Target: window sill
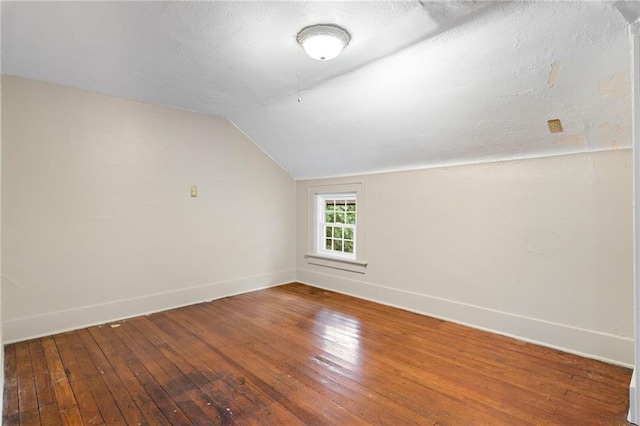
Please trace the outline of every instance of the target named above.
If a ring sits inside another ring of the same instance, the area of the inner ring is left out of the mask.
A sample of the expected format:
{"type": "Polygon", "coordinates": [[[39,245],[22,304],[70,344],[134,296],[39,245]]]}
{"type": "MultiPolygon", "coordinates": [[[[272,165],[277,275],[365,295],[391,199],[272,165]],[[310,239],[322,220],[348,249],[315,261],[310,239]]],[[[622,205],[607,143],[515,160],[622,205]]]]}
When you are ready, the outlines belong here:
{"type": "Polygon", "coordinates": [[[364,274],[368,263],[365,261],[335,257],[326,256],[317,254],[307,253],[305,257],[308,263],[320,266],[360,273],[364,274]]]}

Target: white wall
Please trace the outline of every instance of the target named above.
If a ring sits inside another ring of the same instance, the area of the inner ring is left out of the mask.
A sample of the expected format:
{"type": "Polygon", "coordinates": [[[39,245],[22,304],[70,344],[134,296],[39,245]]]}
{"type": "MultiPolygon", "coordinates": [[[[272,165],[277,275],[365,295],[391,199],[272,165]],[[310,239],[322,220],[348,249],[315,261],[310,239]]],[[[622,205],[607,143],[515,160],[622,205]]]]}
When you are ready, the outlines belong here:
{"type": "Polygon", "coordinates": [[[634,277],[635,325],[635,366],[630,385],[629,411],[628,420],[634,424],[638,424],[638,414],[640,410],[640,393],[637,392],[639,375],[638,368],[640,364],[640,261],[640,214],[639,210],[640,204],[640,111],[640,18],[629,26],[629,32],[631,49],[632,67],[631,73],[632,79],[632,106],[633,128],[634,174],[634,277]]]}
{"type": "Polygon", "coordinates": [[[6,76],[2,80],[2,312],[5,342],[14,341],[273,285],[297,280],[622,364],[633,365],[631,151],[625,150],[300,182],[295,181],[226,120],[193,113],[143,104],[69,88],[6,76]],[[304,258],[307,245],[307,185],[364,182],[366,198],[366,274],[359,274],[307,264],[304,258]],[[200,196],[189,198],[189,186],[197,183],[200,196]]]}
{"type": "Polygon", "coordinates": [[[298,280],[304,282],[509,335],[620,364],[633,365],[632,220],[632,155],[629,149],[516,161],[510,161],[333,179],[297,181],[297,252],[298,280]],[[304,257],[307,246],[307,186],[348,182],[364,182],[366,198],[365,250],[368,263],[365,275],[308,264],[304,257]]]}
{"type": "MultiPolygon", "coordinates": [[[[1,321],[2,315],[2,287],[1,282],[2,272],[1,268],[2,262],[2,245],[0,239],[0,366],[4,366],[4,345],[2,344],[3,340],[3,326],[1,321]]],[[[4,402],[4,374],[0,374],[0,399],[4,402]]],[[[2,117],[2,104],[0,101],[0,165],[2,165],[1,156],[1,151],[2,117]]],[[[1,222],[2,224],[1,215],[1,195],[0,198],[0,236],[1,234],[1,222]]],[[[2,97],[2,79],[0,79],[0,100],[2,97]]],[[[0,415],[3,415],[4,405],[0,410],[0,415]]],[[[1,172],[0,174],[0,196],[1,194],[1,172]]],[[[0,166],[0,173],[2,168],[1,166],[0,166]]]]}
{"type": "Polygon", "coordinates": [[[2,98],[2,313],[5,343],[214,298],[295,280],[295,184],[293,179],[227,120],[185,111],[144,104],[60,86],[18,78],[2,76],[2,98]],[[198,184],[199,197],[190,199],[189,188],[198,184]]]}

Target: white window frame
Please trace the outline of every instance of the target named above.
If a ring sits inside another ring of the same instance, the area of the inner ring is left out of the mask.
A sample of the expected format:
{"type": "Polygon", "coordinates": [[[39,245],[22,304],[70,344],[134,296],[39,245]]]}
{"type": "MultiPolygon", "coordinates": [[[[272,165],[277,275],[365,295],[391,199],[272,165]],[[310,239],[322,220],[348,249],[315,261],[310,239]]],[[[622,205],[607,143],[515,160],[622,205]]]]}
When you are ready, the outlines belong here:
{"type": "Polygon", "coordinates": [[[317,242],[316,253],[327,256],[343,257],[347,259],[357,259],[357,226],[358,222],[357,217],[358,212],[357,193],[345,193],[325,194],[316,194],[316,215],[317,219],[316,224],[316,244],[317,242]],[[356,202],[356,217],[355,224],[351,225],[346,223],[332,223],[328,224],[325,220],[325,206],[327,200],[344,201],[350,201],[352,200],[356,202]],[[325,229],[327,225],[340,228],[345,229],[352,229],[354,245],[353,253],[340,252],[333,250],[327,250],[325,246],[326,237],[325,233],[325,229]]]}
{"type": "Polygon", "coordinates": [[[308,251],[305,257],[309,264],[365,274],[367,263],[364,256],[365,252],[364,238],[365,210],[364,183],[348,183],[344,184],[312,186],[308,186],[308,251]],[[354,232],[354,255],[325,250],[324,226],[325,220],[321,215],[324,210],[323,203],[325,199],[339,199],[346,196],[356,198],[356,222],[354,232]]]}

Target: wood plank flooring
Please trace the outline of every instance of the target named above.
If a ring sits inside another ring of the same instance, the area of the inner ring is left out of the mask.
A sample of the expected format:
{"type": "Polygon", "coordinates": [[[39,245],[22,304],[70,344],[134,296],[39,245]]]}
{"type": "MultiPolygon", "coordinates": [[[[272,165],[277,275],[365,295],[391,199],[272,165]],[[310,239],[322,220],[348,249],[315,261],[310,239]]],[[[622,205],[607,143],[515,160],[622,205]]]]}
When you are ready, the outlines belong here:
{"type": "Polygon", "coordinates": [[[626,424],[630,370],[423,316],[299,284],[292,284],[168,311],[6,346],[3,424],[8,425],[191,425],[299,425],[367,425],[523,425],[527,424],[588,425],[611,425],[626,424]]]}

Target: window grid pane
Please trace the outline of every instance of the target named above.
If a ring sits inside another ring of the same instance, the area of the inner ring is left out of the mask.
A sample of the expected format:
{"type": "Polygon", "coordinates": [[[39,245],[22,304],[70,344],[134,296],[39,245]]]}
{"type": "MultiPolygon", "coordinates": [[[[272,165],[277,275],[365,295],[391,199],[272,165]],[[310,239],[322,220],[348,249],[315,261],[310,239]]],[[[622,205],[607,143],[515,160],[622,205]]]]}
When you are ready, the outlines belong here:
{"type": "Polygon", "coordinates": [[[356,207],[356,200],[350,199],[324,199],[322,205],[323,207],[322,216],[325,220],[322,224],[324,244],[324,250],[354,255],[355,241],[356,207]]]}

